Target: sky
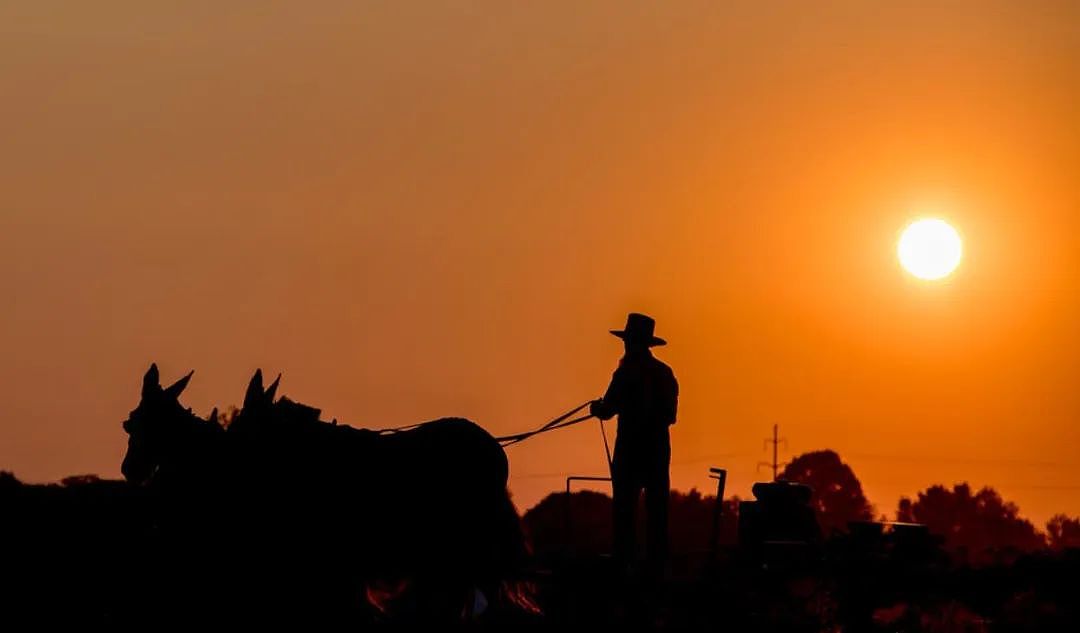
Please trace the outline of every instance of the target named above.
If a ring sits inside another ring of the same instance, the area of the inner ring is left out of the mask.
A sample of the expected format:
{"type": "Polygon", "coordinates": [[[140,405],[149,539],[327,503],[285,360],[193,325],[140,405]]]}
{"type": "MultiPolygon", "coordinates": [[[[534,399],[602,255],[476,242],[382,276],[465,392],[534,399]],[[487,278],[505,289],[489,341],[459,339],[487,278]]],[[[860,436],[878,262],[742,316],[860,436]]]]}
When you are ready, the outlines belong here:
{"type": "MultiPolygon", "coordinates": [[[[116,478],[127,441],[120,424],[137,403],[142,374],[156,360],[166,381],[196,370],[183,402],[198,414],[237,403],[254,368],[283,375],[281,392],[357,427],[384,428],[445,416],[467,416],[497,435],[527,430],[603,392],[622,350],[610,334],[632,310],[652,314],[669,345],[657,351],[681,381],[680,416],[673,429],[672,486],[709,490],[708,466],[728,468],[728,493],[748,497],[773,424],[780,424],[782,458],[830,447],[853,467],[879,514],[893,516],[898,499],[940,482],[993,486],[1039,525],[1056,512],[1080,515],[1080,185],[1080,5],[1073,2],[473,2],[164,3],[7,0],[0,7],[0,466],[31,482],[88,472],[116,478]],[[958,271],[942,283],[918,281],[899,268],[894,247],[904,225],[926,214],[946,219],[961,233],[966,254],[958,271]]],[[[591,422],[510,447],[512,494],[521,510],[563,487],[566,474],[605,474],[601,433],[591,422]]]]}

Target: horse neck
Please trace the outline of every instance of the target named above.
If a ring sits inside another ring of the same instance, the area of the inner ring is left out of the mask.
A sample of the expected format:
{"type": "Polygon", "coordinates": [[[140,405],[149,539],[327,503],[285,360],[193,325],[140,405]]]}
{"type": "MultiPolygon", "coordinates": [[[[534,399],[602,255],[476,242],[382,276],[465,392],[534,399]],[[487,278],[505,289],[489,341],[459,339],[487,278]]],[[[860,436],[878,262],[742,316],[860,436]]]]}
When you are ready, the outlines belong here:
{"type": "Polygon", "coordinates": [[[167,464],[174,475],[187,480],[196,479],[214,479],[221,465],[221,457],[223,429],[211,423],[192,415],[184,420],[178,425],[176,434],[169,444],[170,448],[167,464]]]}

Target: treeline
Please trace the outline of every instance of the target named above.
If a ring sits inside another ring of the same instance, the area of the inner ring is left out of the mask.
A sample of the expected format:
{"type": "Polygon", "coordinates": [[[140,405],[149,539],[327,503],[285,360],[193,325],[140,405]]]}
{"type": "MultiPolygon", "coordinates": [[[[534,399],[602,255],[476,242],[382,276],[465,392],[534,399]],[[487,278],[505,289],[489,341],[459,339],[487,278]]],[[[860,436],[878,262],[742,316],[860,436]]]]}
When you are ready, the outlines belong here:
{"type": "MultiPolygon", "coordinates": [[[[892,514],[878,513],[866,498],[856,473],[832,450],[822,450],[799,455],[786,466],[779,478],[809,485],[814,491],[811,503],[824,535],[846,532],[850,523],[877,520],[922,523],[939,539],[944,549],[958,562],[978,564],[1007,561],[1016,554],[1080,548],[1080,517],[1055,514],[1042,530],[1020,515],[1017,504],[1007,501],[992,487],[976,489],[964,482],[950,487],[934,484],[913,498],[901,498],[892,514]]],[[[524,515],[524,523],[537,554],[571,553],[594,554],[610,551],[610,496],[585,490],[572,494],[568,505],[565,493],[552,493],[524,515]]],[[[715,497],[692,490],[687,493],[671,492],[670,528],[673,554],[689,554],[709,549],[715,503],[715,497]]],[[[719,526],[719,545],[731,545],[737,542],[739,498],[725,499],[719,526]]]]}

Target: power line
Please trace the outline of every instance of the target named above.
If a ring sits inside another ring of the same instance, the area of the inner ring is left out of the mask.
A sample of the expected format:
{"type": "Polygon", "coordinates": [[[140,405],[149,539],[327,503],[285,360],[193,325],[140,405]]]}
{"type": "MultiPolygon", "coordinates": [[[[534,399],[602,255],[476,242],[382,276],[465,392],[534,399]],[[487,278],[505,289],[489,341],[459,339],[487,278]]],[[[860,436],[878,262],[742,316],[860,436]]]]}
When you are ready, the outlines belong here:
{"type": "Polygon", "coordinates": [[[1072,467],[1074,463],[1056,461],[1023,459],[1019,458],[1007,458],[948,456],[922,455],[915,454],[905,455],[874,453],[846,453],[842,455],[847,459],[853,459],[873,461],[891,461],[920,463],[944,463],[973,465],[999,465],[1015,467],[1048,468],[1072,467]]]}
{"type": "Polygon", "coordinates": [[[778,472],[780,467],[787,465],[787,462],[778,462],[778,447],[781,442],[787,447],[787,439],[778,437],[778,424],[774,424],[772,438],[770,439],[764,439],[766,450],[771,443],[772,447],[772,462],[759,462],[758,469],[763,466],[771,468],[773,475],[773,481],[778,480],[778,472]]]}

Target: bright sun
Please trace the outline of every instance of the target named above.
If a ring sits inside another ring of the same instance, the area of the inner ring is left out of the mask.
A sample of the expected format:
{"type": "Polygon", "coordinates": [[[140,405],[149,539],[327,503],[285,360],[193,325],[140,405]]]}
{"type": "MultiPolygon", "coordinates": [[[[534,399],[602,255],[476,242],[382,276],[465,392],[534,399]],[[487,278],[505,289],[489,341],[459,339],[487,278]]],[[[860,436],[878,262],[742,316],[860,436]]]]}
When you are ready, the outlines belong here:
{"type": "Polygon", "coordinates": [[[931,280],[941,279],[952,273],[959,264],[962,256],[962,241],[956,230],[945,221],[938,219],[922,219],[912,223],[902,233],[898,246],[898,257],[903,268],[918,279],[931,280]]]}

